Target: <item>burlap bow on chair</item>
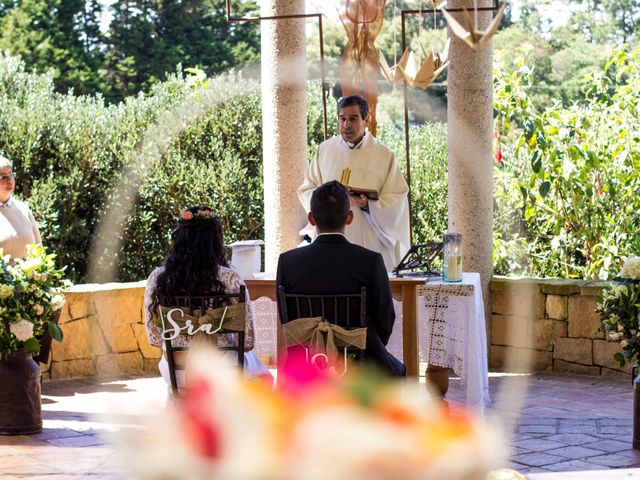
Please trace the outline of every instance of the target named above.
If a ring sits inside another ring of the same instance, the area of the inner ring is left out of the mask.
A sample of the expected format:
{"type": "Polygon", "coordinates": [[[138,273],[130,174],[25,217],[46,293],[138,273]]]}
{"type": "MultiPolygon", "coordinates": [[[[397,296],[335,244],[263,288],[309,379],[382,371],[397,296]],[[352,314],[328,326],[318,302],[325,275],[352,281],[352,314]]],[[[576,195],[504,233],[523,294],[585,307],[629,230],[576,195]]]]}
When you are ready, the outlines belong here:
{"type": "Polygon", "coordinates": [[[366,348],[366,336],[367,328],[363,327],[351,329],[347,329],[328,322],[321,317],[304,317],[289,322],[283,325],[285,347],[303,344],[308,346],[315,353],[322,353],[327,356],[327,360],[330,364],[334,364],[338,356],[338,348],[354,347],[363,350],[366,348]]]}

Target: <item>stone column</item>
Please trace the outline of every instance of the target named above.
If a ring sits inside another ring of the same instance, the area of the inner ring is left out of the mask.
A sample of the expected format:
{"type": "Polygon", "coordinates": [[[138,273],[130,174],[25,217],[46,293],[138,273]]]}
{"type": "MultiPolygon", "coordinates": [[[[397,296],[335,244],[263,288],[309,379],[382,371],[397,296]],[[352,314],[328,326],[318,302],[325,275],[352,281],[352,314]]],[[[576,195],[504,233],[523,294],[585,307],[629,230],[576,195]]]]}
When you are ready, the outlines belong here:
{"type": "MultiPolygon", "coordinates": [[[[296,189],[301,184],[307,164],[306,61],[305,19],[286,19],[282,20],[266,20],[261,22],[261,75],[263,126],[263,146],[265,241],[266,245],[265,262],[265,271],[276,271],[278,254],[296,246],[301,241],[297,231],[304,226],[305,213],[297,198],[296,189]]],[[[304,14],[304,0],[262,0],[261,16],[304,14]]]]}
{"type": "MultiPolygon", "coordinates": [[[[472,50],[461,40],[450,33],[451,39],[450,56],[451,62],[448,69],[448,231],[463,233],[463,270],[481,272],[487,327],[490,327],[491,311],[489,283],[492,275],[492,251],[493,183],[492,179],[493,161],[492,153],[493,123],[492,45],[480,51],[472,50]]],[[[449,0],[446,5],[450,8],[463,7],[473,11],[474,0],[449,0]]],[[[479,13],[478,22],[479,29],[485,29],[491,20],[493,13],[479,13]]],[[[477,6],[490,5],[488,0],[479,0],[477,6]]],[[[463,14],[455,14],[456,18],[461,19],[463,14]]]]}

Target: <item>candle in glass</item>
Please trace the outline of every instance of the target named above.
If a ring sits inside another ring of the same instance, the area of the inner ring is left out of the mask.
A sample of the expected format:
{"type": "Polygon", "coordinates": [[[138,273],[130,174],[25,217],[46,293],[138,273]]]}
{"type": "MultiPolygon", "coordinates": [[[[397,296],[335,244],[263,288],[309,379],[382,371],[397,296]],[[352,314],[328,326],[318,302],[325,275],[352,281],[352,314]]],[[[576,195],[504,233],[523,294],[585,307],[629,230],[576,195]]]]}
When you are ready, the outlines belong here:
{"type": "Polygon", "coordinates": [[[458,282],[462,280],[462,256],[461,247],[462,235],[458,233],[448,233],[444,235],[444,269],[443,276],[445,282],[458,282]]]}

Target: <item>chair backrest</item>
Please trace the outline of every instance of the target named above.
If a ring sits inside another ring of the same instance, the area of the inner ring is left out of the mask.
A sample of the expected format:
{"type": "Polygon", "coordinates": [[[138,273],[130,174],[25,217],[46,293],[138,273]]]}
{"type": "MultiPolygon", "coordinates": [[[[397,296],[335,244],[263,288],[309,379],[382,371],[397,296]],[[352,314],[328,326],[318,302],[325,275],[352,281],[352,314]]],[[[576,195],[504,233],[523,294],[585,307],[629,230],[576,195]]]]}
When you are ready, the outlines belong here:
{"type": "MultiPolygon", "coordinates": [[[[359,294],[297,294],[287,293],[282,285],[277,286],[280,309],[280,320],[283,325],[298,319],[320,317],[328,322],[342,327],[348,330],[362,329],[366,328],[366,288],[362,287],[359,294]]],[[[359,351],[357,358],[361,362],[364,358],[365,352],[364,348],[341,348],[342,352],[359,351]]]]}
{"type": "Polygon", "coordinates": [[[246,287],[242,284],[238,293],[215,294],[199,296],[160,296],[158,310],[160,324],[163,330],[163,336],[165,343],[165,351],[173,394],[178,395],[179,388],[175,371],[184,369],[184,363],[182,358],[189,347],[185,346],[174,346],[173,341],[179,337],[192,339],[196,337],[201,341],[213,345],[221,351],[233,351],[237,353],[238,367],[244,369],[245,328],[246,318],[246,287]],[[218,334],[234,334],[235,339],[232,345],[218,346],[218,334]],[[237,302],[231,301],[237,298],[237,302]]]}

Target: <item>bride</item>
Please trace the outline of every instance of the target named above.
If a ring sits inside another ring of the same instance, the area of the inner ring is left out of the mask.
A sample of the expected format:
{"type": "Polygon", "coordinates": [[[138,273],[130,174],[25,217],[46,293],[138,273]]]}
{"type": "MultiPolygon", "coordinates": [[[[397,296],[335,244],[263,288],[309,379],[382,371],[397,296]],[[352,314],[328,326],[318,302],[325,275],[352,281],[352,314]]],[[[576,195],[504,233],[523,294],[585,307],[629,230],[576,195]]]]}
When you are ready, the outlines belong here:
{"type": "MultiPolygon", "coordinates": [[[[213,294],[238,293],[243,282],[239,275],[227,262],[222,230],[220,220],[208,206],[198,206],[183,211],[172,236],[172,243],[167,256],[163,264],[151,272],[146,285],[144,300],[144,310],[146,330],[150,344],[164,349],[164,342],[161,328],[157,323],[159,299],[163,296],[196,296],[213,294]]],[[[246,295],[246,311],[244,372],[246,377],[263,376],[271,378],[271,374],[253,350],[255,341],[253,319],[253,310],[247,290],[246,295]]],[[[164,380],[170,385],[168,364],[164,354],[159,363],[159,370],[164,380]]],[[[230,346],[235,342],[235,334],[225,334],[218,337],[218,346],[230,346]]],[[[178,347],[188,346],[191,338],[181,336],[173,340],[173,346],[178,347]]],[[[176,372],[179,388],[184,386],[184,372],[180,370],[176,372]]]]}

